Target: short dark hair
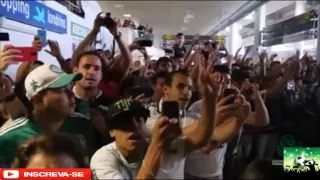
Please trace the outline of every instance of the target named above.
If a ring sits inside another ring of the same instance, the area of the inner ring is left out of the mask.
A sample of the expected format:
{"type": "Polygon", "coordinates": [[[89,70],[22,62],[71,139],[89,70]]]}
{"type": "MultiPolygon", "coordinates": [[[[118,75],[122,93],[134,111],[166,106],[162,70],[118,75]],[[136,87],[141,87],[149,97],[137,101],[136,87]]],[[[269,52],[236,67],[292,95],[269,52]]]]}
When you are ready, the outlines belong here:
{"type": "Polygon", "coordinates": [[[231,80],[240,84],[246,79],[250,79],[250,75],[249,72],[246,71],[242,69],[233,69],[231,75],[231,80]]]}
{"type": "Polygon", "coordinates": [[[80,59],[84,56],[88,55],[92,55],[97,56],[100,60],[103,68],[104,66],[105,68],[105,64],[104,61],[99,52],[100,51],[94,50],[89,50],[91,51],[86,51],[78,55],[75,60],[73,66],[77,67],[79,65],[80,61],[80,59]]]}
{"type": "Polygon", "coordinates": [[[44,65],[44,63],[42,61],[38,60],[36,61],[34,61],[33,64],[44,65]]]}
{"type": "Polygon", "coordinates": [[[180,37],[185,35],[181,32],[180,32],[178,33],[177,33],[176,37],[180,37]]]}
{"type": "Polygon", "coordinates": [[[161,78],[166,79],[168,75],[168,73],[166,72],[160,72],[156,73],[153,77],[152,75],[151,81],[152,85],[156,85],[158,77],[159,78],[161,78]]]}
{"type": "Polygon", "coordinates": [[[226,73],[231,74],[230,69],[230,68],[224,65],[215,65],[213,69],[213,73],[214,72],[226,73]]]}
{"type": "Polygon", "coordinates": [[[141,78],[135,75],[130,75],[125,77],[121,80],[119,90],[120,91],[120,95],[123,96],[127,93],[129,93],[131,91],[132,87],[137,86],[139,86],[143,84],[141,78]]]}
{"type": "Polygon", "coordinates": [[[179,71],[174,71],[168,74],[166,78],[165,83],[167,86],[171,86],[172,84],[173,79],[175,75],[180,74],[184,76],[189,76],[187,72],[185,71],[187,70],[177,70],[179,71]]]}
{"type": "Polygon", "coordinates": [[[170,58],[163,56],[165,57],[161,57],[157,60],[156,65],[158,67],[160,63],[164,62],[165,63],[170,63],[168,62],[172,63],[172,60],[170,58]]]}
{"type": "Polygon", "coordinates": [[[77,163],[80,168],[85,168],[89,166],[85,161],[85,154],[84,150],[80,144],[71,134],[67,133],[56,132],[51,134],[41,135],[29,140],[22,145],[17,152],[16,156],[14,159],[12,166],[14,168],[25,168],[28,164],[32,156],[39,152],[43,152],[50,155],[55,155],[59,154],[64,153],[72,157],[77,163]]]}

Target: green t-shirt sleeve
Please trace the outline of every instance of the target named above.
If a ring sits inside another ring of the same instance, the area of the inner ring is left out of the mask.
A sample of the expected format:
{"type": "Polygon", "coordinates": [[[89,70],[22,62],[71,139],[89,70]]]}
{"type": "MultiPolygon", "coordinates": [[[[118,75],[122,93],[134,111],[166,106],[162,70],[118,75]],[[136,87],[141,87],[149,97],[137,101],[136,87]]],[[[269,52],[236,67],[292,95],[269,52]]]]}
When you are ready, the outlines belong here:
{"type": "Polygon", "coordinates": [[[0,136],[0,168],[6,168],[10,167],[11,160],[13,157],[12,153],[10,153],[10,149],[12,149],[12,145],[11,145],[9,140],[4,136],[0,136]]]}

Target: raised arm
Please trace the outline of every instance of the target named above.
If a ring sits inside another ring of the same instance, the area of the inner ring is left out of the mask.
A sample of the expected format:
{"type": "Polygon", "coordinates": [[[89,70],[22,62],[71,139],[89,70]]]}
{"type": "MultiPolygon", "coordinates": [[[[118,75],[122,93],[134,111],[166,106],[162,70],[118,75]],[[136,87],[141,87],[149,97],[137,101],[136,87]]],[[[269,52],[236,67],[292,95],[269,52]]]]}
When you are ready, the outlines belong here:
{"type": "Polygon", "coordinates": [[[250,113],[245,123],[248,124],[258,127],[264,127],[268,125],[269,123],[269,115],[263,99],[260,94],[258,89],[257,85],[253,84],[251,84],[251,88],[253,92],[251,96],[252,101],[253,99],[253,104],[255,107],[255,111],[250,113]]]}
{"type": "Polygon", "coordinates": [[[72,56],[72,63],[73,61],[74,62],[79,55],[84,51],[85,51],[89,50],[91,46],[96,39],[97,36],[100,31],[100,29],[103,25],[104,23],[103,19],[100,18],[100,14],[102,13],[99,13],[96,17],[93,28],[85,38],[80,42],[78,46],[75,50],[72,56]]]}
{"type": "Polygon", "coordinates": [[[194,123],[194,127],[187,131],[183,130],[183,134],[186,138],[186,152],[190,152],[199,148],[205,145],[209,142],[214,131],[215,120],[215,116],[216,110],[215,110],[217,98],[220,94],[221,88],[221,83],[224,77],[218,77],[213,81],[210,80],[209,74],[206,70],[202,70],[202,74],[199,78],[199,84],[200,90],[203,95],[203,98],[201,112],[201,116],[197,123],[194,123]]]}
{"type": "Polygon", "coordinates": [[[151,142],[144,158],[143,164],[138,173],[136,177],[136,179],[155,179],[157,175],[161,160],[162,155],[168,148],[174,139],[175,139],[180,135],[178,130],[180,130],[179,125],[177,120],[170,120],[166,117],[160,116],[156,121],[155,127],[153,128],[151,142]]]}

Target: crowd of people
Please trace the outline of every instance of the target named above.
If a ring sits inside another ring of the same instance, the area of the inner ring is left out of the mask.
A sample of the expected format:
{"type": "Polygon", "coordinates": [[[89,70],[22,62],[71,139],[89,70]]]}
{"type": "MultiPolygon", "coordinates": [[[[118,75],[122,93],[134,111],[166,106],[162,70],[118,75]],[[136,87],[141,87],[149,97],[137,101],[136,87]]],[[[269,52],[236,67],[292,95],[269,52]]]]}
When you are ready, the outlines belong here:
{"type": "MultiPolygon", "coordinates": [[[[108,50],[96,49],[92,46],[101,27],[105,26],[105,20],[98,15],[91,31],[79,45],[70,58],[65,58],[61,53],[58,41],[48,39],[46,51],[38,36],[29,45],[40,51],[45,51],[55,57],[60,67],[38,61],[20,63],[13,81],[4,71],[11,65],[15,63],[14,59],[23,58],[13,44],[2,47],[0,57],[0,102],[1,106],[0,121],[0,167],[18,168],[91,168],[95,179],[226,179],[230,178],[257,179],[280,179],[283,171],[281,166],[272,165],[272,160],[276,159],[275,152],[279,137],[286,131],[292,131],[295,126],[306,127],[306,124],[313,124],[308,128],[319,127],[312,122],[318,116],[317,111],[320,106],[320,89],[317,88],[318,68],[312,58],[305,54],[300,58],[299,52],[295,52],[286,61],[280,62],[275,60],[276,54],[269,55],[265,52],[260,52],[258,63],[253,63],[252,58],[247,56],[248,51],[242,56],[229,54],[224,45],[209,41],[202,44],[196,37],[189,49],[184,46],[184,34],[178,33],[173,53],[152,61],[144,48],[135,42],[127,46],[122,39],[116,24],[106,26],[119,46],[119,53],[108,50]],[[133,62],[131,52],[138,49],[144,56],[144,66],[139,62],[133,62]],[[298,123],[292,120],[300,118],[298,123]]],[[[310,140],[308,145],[317,143],[310,140]]]]}

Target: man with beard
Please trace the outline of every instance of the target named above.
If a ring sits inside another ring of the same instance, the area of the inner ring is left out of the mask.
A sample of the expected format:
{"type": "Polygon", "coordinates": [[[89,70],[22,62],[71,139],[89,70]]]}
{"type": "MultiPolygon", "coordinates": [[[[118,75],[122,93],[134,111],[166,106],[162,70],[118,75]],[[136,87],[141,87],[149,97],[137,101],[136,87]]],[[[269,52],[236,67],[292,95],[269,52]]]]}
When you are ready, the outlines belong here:
{"type": "MultiPolygon", "coordinates": [[[[250,105],[236,88],[235,90],[234,99],[230,104],[223,98],[218,101],[216,108],[216,122],[215,133],[214,133],[210,143],[198,150],[188,154],[186,161],[185,171],[187,179],[223,179],[223,171],[225,160],[225,155],[227,151],[227,144],[232,138],[238,134],[244,123],[253,125],[254,126],[268,126],[269,120],[268,114],[264,117],[256,118],[254,114],[250,110],[250,105]]],[[[224,76],[223,90],[232,88],[231,83],[230,69],[228,67],[221,65],[215,65],[213,74],[212,72],[210,77],[214,79],[217,77],[224,76]]],[[[257,111],[259,111],[259,115],[263,115],[267,114],[263,101],[257,89],[252,93],[255,97],[255,106],[257,111]]],[[[192,104],[190,108],[189,108],[191,112],[197,113],[201,111],[201,107],[202,99],[192,104]]],[[[233,146],[232,151],[233,152],[234,148],[233,146]]]]}
{"type": "Polygon", "coordinates": [[[163,158],[157,176],[158,179],[184,179],[184,167],[186,154],[204,146],[212,136],[215,122],[215,115],[216,99],[219,95],[221,90],[221,83],[224,80],[221,78],[214,82],[209,80],[208,73],[202,71],[199,80],[199,84],[200,90],[203,94],[203,98],[205,99],[201,105],[202,109],[201,113],[197,114],[191,114],[185,111],[185,107],[189,100],[191,95],[192,82],[190,77],[184,71],[177,71],[172,73],[166,78],[164,87],[163,89],[164,95],[153,112],[151,118],[147,119],[146,125],[149,130],[153,128],[156,119],[163,113],[162,108],[164,102],[174,101],[178,102],[179,114],[178,120],[179,122],[179,128],[182,130],[183,136],[175,140],[171,145],[169,151],[165,152],[168,158],[163,158]],[[187,125],[191,124],[191,122],[194,122],[188,130],[182,129],[187,125]]]}
{"type": "MultiPolygon", "coordinates": [[[[104,66],[103,61],[98,51],[88,51],[79,55],[76,60],[74,65],[73,72],[82,74],[83,78],[77,82],[73,88],[73,92],[76,98],[76,107],[75,112],[72,116],[77,117],[77,116],[89,119],[90,115],[100,112],[104,117],[107,109],[107,106],[113,103],[113,101],[104,95],[98,87],[103,75],[103,70],[104,66]]],[[[108,137],[103,134],[107,132],[106,127],[104,121],[97,121],[93,122],[96,128],[94,128],[104,136],[101,137],[108,137]]],[[[109,139],[103,139],[103,144],[112,141],[109,139]]]]}

